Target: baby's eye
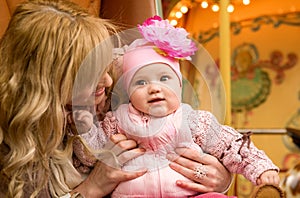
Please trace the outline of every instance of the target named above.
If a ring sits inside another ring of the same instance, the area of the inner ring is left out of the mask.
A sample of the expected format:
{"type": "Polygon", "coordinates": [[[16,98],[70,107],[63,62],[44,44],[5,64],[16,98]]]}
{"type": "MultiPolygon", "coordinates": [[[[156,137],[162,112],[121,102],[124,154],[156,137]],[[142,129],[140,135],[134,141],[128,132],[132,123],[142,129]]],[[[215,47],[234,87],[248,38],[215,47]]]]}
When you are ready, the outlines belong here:
{"type": "Polygon", "coordinates": [[[166,75],[165,75],[161,77],[160,80],[161,81],[166,81],[170,79],[170,77],[166,75]]]}
{"type": "Polygon", "coordinates": [[[148,83],[144,80],[139,80],[135,82],[135,85],[146,85],[148,83]]]}

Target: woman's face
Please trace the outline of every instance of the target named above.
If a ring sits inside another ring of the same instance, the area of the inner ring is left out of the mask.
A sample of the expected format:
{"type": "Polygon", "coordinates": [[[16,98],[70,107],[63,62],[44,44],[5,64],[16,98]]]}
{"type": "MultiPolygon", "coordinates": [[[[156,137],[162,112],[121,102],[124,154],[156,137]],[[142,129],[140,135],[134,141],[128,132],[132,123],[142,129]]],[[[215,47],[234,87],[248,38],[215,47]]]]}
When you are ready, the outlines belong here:
{"type": "Polygon", "coordinates": [[[100,104],[104,106],[107,98],[105,90],[111,86],[113,82],[112,78],[111,77],[108,73],[109,72],[105,72],[103,76],[100,79],[96,86],[96,88],[90,87],[80,91],[80,93],[75,99],[73,98],[72,104],[74,105],[83,106],[87,106],[100,105],[100,104]]]}
{"type": "Polygon", "coordinates": [[[105,102],[107,97],[105,92],[106,88],[108,88],[112,86],[113,81],[110,75],[106,72],[103,77],[102,77],[98,83],[94,92],[93,91],[93,95],[95,100],[95,105],[99,105],[100,103],[105,102]]]}

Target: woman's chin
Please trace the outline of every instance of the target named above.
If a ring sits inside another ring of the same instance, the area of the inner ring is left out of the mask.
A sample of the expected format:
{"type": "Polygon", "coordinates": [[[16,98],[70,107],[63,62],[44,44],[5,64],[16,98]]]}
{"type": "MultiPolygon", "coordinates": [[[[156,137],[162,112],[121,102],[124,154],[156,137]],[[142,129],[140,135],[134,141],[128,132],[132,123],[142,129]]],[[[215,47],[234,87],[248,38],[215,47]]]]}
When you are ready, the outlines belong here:
{"type": "Polygon", "coordinates": [[[106,101],[107,97],[104,93],[102,96],[95,97],[95,101],[94,99],[95,103],[95,105],[100,105],[105,106],[106,101]]]}

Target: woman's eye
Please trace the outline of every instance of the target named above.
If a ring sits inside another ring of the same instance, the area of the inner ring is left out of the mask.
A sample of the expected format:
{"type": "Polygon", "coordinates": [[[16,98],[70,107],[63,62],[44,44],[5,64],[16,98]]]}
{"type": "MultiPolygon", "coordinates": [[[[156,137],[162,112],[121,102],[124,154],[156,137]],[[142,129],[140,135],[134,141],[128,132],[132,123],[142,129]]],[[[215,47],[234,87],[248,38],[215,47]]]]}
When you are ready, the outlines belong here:
{"type": "Polygon", "coordinates": [[[140,80],[136,81],[135,85],[146,85],[147,84],[145,80],[140,80]]]}
{"type": "Polygon", "coordinates": [[[161,77],[160,80],[161,81],[166,81],[170,79],[170,77],[166,75],[165,75],[161,77]]]}

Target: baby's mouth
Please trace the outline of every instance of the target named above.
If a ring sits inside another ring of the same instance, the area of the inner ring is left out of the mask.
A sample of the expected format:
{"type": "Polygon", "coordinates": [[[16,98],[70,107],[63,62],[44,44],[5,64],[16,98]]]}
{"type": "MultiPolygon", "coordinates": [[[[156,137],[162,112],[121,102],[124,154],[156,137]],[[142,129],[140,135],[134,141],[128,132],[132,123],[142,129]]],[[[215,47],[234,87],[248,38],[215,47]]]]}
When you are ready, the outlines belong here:
{"type": "Polygon", "coordinates": [[[153,103],[160,102],[166,100],[163,98],[154,98],[156,99],[149,100],[148,103],[153,103]]]}

